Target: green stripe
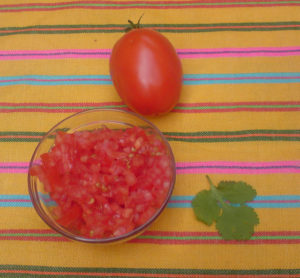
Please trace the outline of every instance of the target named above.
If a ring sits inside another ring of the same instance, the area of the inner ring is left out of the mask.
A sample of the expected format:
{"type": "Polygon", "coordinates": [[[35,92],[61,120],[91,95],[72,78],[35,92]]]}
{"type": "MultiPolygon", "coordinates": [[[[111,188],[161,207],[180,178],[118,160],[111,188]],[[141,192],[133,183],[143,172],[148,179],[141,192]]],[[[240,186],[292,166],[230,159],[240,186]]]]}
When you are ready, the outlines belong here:
{"type": "Polygon", "coordinates": [[[300,134],[300,130],[275,130],[264,129],[260,130],[250,130],[230,131],[206,131],[186,132],[164,132],[165,135],[187,136],[203,136],[208,135],[206,136],[213,135],[235,135],[254,134],[261,134],[259,133],[268,134],[300,134]]]}
{"type": "MultiPolygon", "coordinates": [[[[144,27],[154,28],[160,32],[173,32],[177,33],[192,32],[205,32],[228,31],[263,31],[286,30],[299,30],[300,26],[290,26],[293,25],[299,25],[300,22],[265,22],[261,23],[227,23],[205,24],[143,24],[144,27]],[[239,28],[239,26],[250,26],[245,28],[239,28]],[[280,26],[282,27],[275,27],[280,26]],[[169,28],[171,29],[164,29],[169,28]]],[[[105,25],[41,25],[18,27],[4,27],[0,28],[0,36],[14,35],[19,33],[26,34],[60,34],[83,33],[111,33],[122,32],[128,26],[124,24],[107,24],[105,25]],[[86,29],[89,28],[104,28],[100,30],[96,29],[86,29]],[[68,28],[70,30],[64,30],[64,28],[68,28]],[[49,30],[41,30],[43,29],[51,29],[49,30]],[[37,29],[35,30],[28,30],[30,29],[37,29]]]]}
{"type": "MultiPolygon", "coordinates": [[[[300,141],[300,136],[295,136],[300,134],[300,130],[244,130],[240,131],[202,131],[185,133],[183,132],[163,132],[168,141],[191,142],[226,142],[261,141],[300,141]],[[206,136],[225,136],[221,138],[206,138],[206,136]],[[291,136],[280,136],[280,134],[286,134],[291,136]],[[257,135],[262,133],[264,135],[257,135]],[[252,136],[250,135],[256,135],[258,136],[252,136]],[[266,134],[272,134],[269,136],[266,134]]],[[[2,131],[0,134],[0,142],[39,142],[40,140],[46,133],[42,132],[28,132],[2,131]],[[36,136],[39,138],[28,138],[31,136],[36,136]],[[1,136],[9,136],[6,138],[1,138],[1,136]]]]}
{"type": "MultiPolygon", "coordinates": [[[[297,104],[293,105],[279,105],[276,104],[272,105],[245,105],[217,106],[193,106],[187,107],[181,106],[177,106],[173,109],[182,110],[191,110],[198,109],[196,110],[218,109],[225,109],[246,108],[300,108],[300,105],[297,104]]],[[[51,110],[60,109],[64,110],[79,109],[92,109],[101,107],[112,108],[122,108],[127,106],[123,105],[106,105],[98,106],[80,106],[82,105],[74,106],[42,106],[36,105],[38,106],[0,106],[0,109],[14,110],[17,109],[38,109],[51,110]]]]}
{"type": "MultiPolygon", "coordinates": [[[[229,131],[207,131],[185,132],[164,132],[165,135],[189,136],[214,135],[233,135],[254,134],[260,134],[258,133],[267,134],[300,134],[300,130],[272,130],[264,129],[262,130],[251,130],[229,131]]],[[[0,136],[5,135],[15,135],[34,136],[44,136],[46,132],[16,131],[0,131],[0,136]]]]}
{"type": "Polygon", "coordinates": [[[25,139],[21,138],[0,138],[0,142],[39,142],[40,140],[41,139],[33,138],[23,138],[25,139]]]}
{"type": "Polygon", "coordinates": [[[61,235],[59,234],[52,233],[46,234],[30,233],[2,233],[1,232],[0,237],[61,237],[61,235]]]}
{"type": "Polygon", "coordinates": [[[300,141],[300,136],[291,136],[287,137],[285,136],[281,136],[278,134],[296,135],[300,134],[300,130],[243,130],[241,131],[213,131],[201,132],[203,131],[186,133],[182,132],[164,132],[164,134],[169,141],[194,142],[231,142],[254,141],[300,141]],[[205,136],[225,136],[222,138],[205,138],[205,136]],[[259,134],[267,134],[265,135],[258,135],[259,134]],[[266,135],[271,133],[271,136],[266,135]],[[243,135],[247,136],[239,137],[243,135]],[[256,135],[258,136],[250,136],[252,135],[256,135]],[[236,136],[238,137],[231,137],[236,136]]]}
{"type": "MultiPolygon", "coordinates": [[[[188,240],[221,240],[223,239],[219,236],[183,236],[179,237],[177,236],[165,236],[145,235],[141,235],[137,238],[140,239],[149,239],[170,240],[179,240],[183,241],[188,240]]],[[[59,234],[53,233],[47,233],[43,234],[39,233],[2,233],[1,232],[0,237],[39,237],[63,237],[59,234]]],[[[300,235],[298,236],[294,236],[290,235],[292,236],[252,236],[250,240],[283,240],[300,239],[300,235]]]]}
{"type": "MultiPolygon", "coordinates": [[[[142,235],[137,238],[142,239],[150,239],[169,240],[183,240],[181,241],[190,240],[221,240],[223,239],[219,236],[185,236],[181,237],[171,236],[164,236],[146,235],[142,235]]],[[[285,240],[296,239],[300,239],[300,236],[252,236],[250,240],[275,240],[273,239],[280,240],[285,240]]]]}
{"type": "MultiPolygon", "coordinates": [[[[197,23],[193,24],[142,24],[143,27],[150,27],[161,28],[165,27],[172,28],[180,28],[187,27],[185,28],[196,27],[214,27],[221,26],[219,27],[242,26],[249,26],[258,27],[262,25],[271,27],[281,25],[299,25],[300,23],[299,21],[286,21],[284,22],[252,22],[230,23],[215,23],[201,24],[197,23]]],[[[90,24],[81,24],[69,25],[63,24],[65,25],[37,25],[18,27],[4,27],[0,28],[0,30],[24,30],[33,28],[37,29],[52,28],[125,28],[129,26],[126,24],[101,24],[103,25],[97,24],[94,25],[90,24]]]]}
{"type": "Polygon", "coordinates": [[[28,136],[43,136],[47,133],[43,132],[36,132],[20,131],[0,131],[0,136],[6,136],[4,135],[11,136],[18,135],[23,136],[21,135],[28,136]]]}
{"type": "Polygon", "coordinates": [[[245,108],[300,108],[300,105],[235,105],[231,106],[196,106],[186,107],[176,106],[175,109],[182,110],[192,110],[196,109],[198,110],[217,109],[226,109],[245,108]]]}
{"type": "Polygon", "coordinates": [[[224,274],[231,275],[229,274],[236,275],[262,275],[289,274],[291,275],[296,274],[300,274],[300,269],[235,269],[184,269],[156,268],[104,268],[72,267],[50,266],[45,266],[19,265],[0,265],[0,270],[22,270],[52,272],[61,272],[72,272],[76,273],[83,272],[89,273],[93,272],[98,273],[121,273],[128,274],[132,273],[137,274],[213,274],[220,275],[224,274]]]}

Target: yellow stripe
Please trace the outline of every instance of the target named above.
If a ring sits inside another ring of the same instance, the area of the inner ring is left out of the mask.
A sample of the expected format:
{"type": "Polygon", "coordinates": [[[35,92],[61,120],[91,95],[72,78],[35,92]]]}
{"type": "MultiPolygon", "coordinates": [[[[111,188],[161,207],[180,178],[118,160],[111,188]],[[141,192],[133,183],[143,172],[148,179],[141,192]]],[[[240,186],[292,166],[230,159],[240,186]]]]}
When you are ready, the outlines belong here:
{"type": "MultiPolygon", "coordinates": [[[[234,142],[228,143],[224,142],[220,143],[192,143],[174,142],[170,142],[171,146],[178,161],[214,161],[223,160],[238,161],[242,160],[251,161],[262,161],[293,160],[299,159],[299,154],[295,153],[294,144],[296,143],[286,142],[275,142],[265,141],[259,142],[234,142]],[[259,150],[264,149],[263,153],[259,150]],[[278,149],[275,153],[274,149],[278,149]]],[[[213,129],[217,131],[222,129],[213,129]]]]}
{"type": "MultiPolygon", "coordinates": [[[[4,95],[0,97],[2,102],[37,102],[35,103],[44,102],[50,103],[53,102],[57,103],[64,102],[92,102],[121,101],[118,95],[112,86],[90,85],[81,85],[59,86],[37,86],[19,85],[17,86],[10,86],[1,88],[1,91],[4,95]]],[[[56,117],[61,118],[67,117],[69,115],[65,113],[61,114],[56,114],[56,117]]],[[[23,116],[27,117],[27,113],[22,115],[25,115],[23,116]]],[[[43,117],[48,117],[47,114],[43,117]]]]}
{"type": "MultiPolygon", "coordinates": [[[[284,72],[299,72],[299,67],[296,66],[300,63],[300,56],[287,56],[285,57],[247,57],[239,58],[235,57],[227,58],[211,58],[189,59],[181,59],[184,74],[216,74],[231,73],[284,72]],[[238,70],[236,69],[242,68],[242,70],[238,70]]],[[[96,58],[90,59],[69,59],[52,59],[30,60],[10,60],[0,61],[0,76],[14,76],[28,74],[51,75],[55,75],[59,73],[59,75],[109,75],[109,60],[96,58]],[[26,68],[26,72],[24,72],[24,68],[26,68]]],[[[213,86],[217,87],[218,85],[213,86]]]]}
{"type": "MultiPolygon", "coordinates": [[[[297,181],[298,179],[298,174],[294,174],[288,173],[290,174],[274,175],[276,174],[256,175],[220,174],[209,174],[216,182],[223,180],[243,180],[257,189],[257,195],[293,195],[297,194],[299,189],[297,181]]],[[[192,174],[190,175],[177,175],[176,179],[176,183],[173,195],[186,195],[191,196],[203,189],[208,188],[207,181],[204,174],[192,174]]],[[[27,181],[27,173],[22,174],[1,174],[1,179],[4,183],[1,187],[1,194],[19,194],[24,195],[28,194],[27,181]]],[[[17,159],[23,157],[16,157],[17,159]]],[[[11,161],[17,161],[16,159],[11,161]]]]}
{"type": "Polygon", "coordinates": [[[167,115],[161,118],[155,118],[152,122],[158,126],[162,131],[172,130],[184,132],[202,131],[230,131],[250,129],[290,129],[296,129],[297,126],[293,120],[299,118],[299,113],[295,112],[285,112],[279,113],[265,112],[263,118],[260,113],[222,113],[221,118],[219,113],[214,114],[205,113],[198,117],[195,123],[196,115],[184,115],[177,113],[167,115]],[[172,121],[172,126],[168,125],[172,121]],[[237,121],[237,116],[239,120],[237,121]]]}
{"type": "MultiPolygon", "coordinates": [[[[268,101],[299,101],[298,93],[300,89],[300,84],[292,83],[288,84],[254,84],[214,85],[183,86],[181,95],[180,102],[196,103],[213,102],[223,102],[268,101]]],[[[19,85],[13,86],[1,87],[1,102],[13,102],[17,103],[26,102],[45,102],[50,103],[79,102],[100,102],[121,101],[119,97],[112,85],[79,85],[57,86],[40,86],[19,85]]],[[[182,122],[182,112],[175,117],[182,122]]],[[[63,115],[58,115],[58,117],[63,117],[69,115],[64,113],[63,115]]],[[[196,118],[202,122],[203,113],[200,118],[196,118]]],[[[232,117],[238,115],[234,112],[232,117]]],[[[217,115],[222,115],[223,119],[224,113],[217,115]]],[[[167,114],[167,117],[172,116],[167,114]]],[[[258,115],[262,115],[260,112],[258,115]]]]}
{"type": "MultiPolygon", "coordinates": [[[[296,7],[278,7],[276,8],[269,8],[267,14],[265,8],[241,8],[225,9],[221,8],[209,9],[192,9],[181,9],[179,14],[178,10],[166,9],[148,9],[142,19],[142,24],[156,23],[158,24],[162,22],[172,24],[188,23],[192,24],[194,23],[239,22],[267,22],[286,21],[288,16],[289,21],[298,20],[300,16],[296,7]],[[239,17],[236,16],[237,11],[239,11],[239,17]]],[[[2,15],[1,26],[23,26],[25,21],[27,25],[34,25],[38,23],[43,25],[52,24],[81,24],[127,24],[127,20],[131,18],[135,23],[144,11],[140,9],[122,10],[113,11],[101,10],[78,10],[68,10],[52,12],[42,11],[38,12],[10,13],[5,13],[2,15]],[[119,16],[111,16],[116,14],[119,16]]]]}
{"type": "Polygon", "coordinates": [[[19,208],[10,207],[8,208],[4,207],[0,209],[3,213],[3,216],[1,218],[3,222],[1,223],[6,223],[6,225],[0,227],[2,229],[49,229],[49,228],[41,219],[38,215],[33,207],[17,207],[19,208]],[[11,219],[15,219],[12,222],[11,219]]]}
{"type": "MultiPolygon", "coordinates": [[[[216,232],[215,224],[208,226],[196,220],[195,216],[191,208],[166,208],[156,221],[147,229],[150,231],[178,231],[182,232],[186,231],[201,232],[216,232]],[[181,225],[175,225],[180,221],[181,225]]],[[[281,209],[280,214],[278,213],[279,209],[255,209],[259,216],[260,220],[260,224],[256,226],[255,231],[285,231],[289,230],[300,231],[300,222],[295,223],[290,219],[296,219],[300,212],[300,208],[281,209]],[[277,222],[272,220],[277,219],[277,222]]],[[[0,229],[50,229],[40,218],[33,207],[29,208],[14,208],[0,208],[3,213],[3,223],[10,223],[4,227],[0,229]],[[10,221],[13,217],[14,221],[10,221]]]]}
{"type": "MultiPolygon", "coordinates": [[[[267,161],[290,160],[299,160],[299,154],[295,152],[294,143],[288,142],[267,142],[247,142],[215,143],[197,143],[175,142],[171,141],[170,144],[174,153],[177,162],[190,161],[228,161],[226,160],[235,161],[245,160],[248,161],[267,161]],[[264,149],[263,153],[259,152],[258,149],[264,149]],[[274,150],[276,148],[276,153],[274,150]]],[[[29,161],[35,148],[39,142],[15,142],[13,143],[1,142],[0,157],[9,157],[10,161],[29,161]]],[[[48,124],[44,126],[49,128],[48,124]]]]}
{"type": "MultiPolygon", "coordinates": [[[[241,113],[237,115],[237,113],[224,113],[220,120],[220,114],[210,114],[206,113],[201,115],[201,119],[195,123],[195,115],[190,115],[190,114],[182,116],[182,114],[172,113],[160,118],[151,119],[154,124],[163,131],[179,131],[183,132],[204,131],[228,131],[260,129],[297,129],[294,120],[298,118],[299,112],[285,112],[279,113],[265,112],[262,118],[260,113],[245,114],[241,113]],[[236,117],[239,117],[240,121],[236,121],[236,117]],[[167,123],[172,122],[171,126],[167,123]]],[[[23,113],[16,113],[10,123],[10,125],[5,126],[4,124],[7,119],[7,114],[0,114],[0,123],[3,123],[1,130],[4,131],[36,131],[45,132],[61,120],[65,118],[68,114],[57,114],[41,113],[38,118],[36,113],[27,112],[25,119],[23,113]]],[[[191,142],[189,146],[195,146],[191,142]]],[[[275,141],[274,145],[279,145],[275,141]]]]}
{"type": "MultiPolygon", "coordinates": [[[[205,232],[207,231],[212,232],[216,231],[215,225],[209,226],[197,221],[193,212],[191,208],[183,208],[179,209],[175,208],[168,208],[162,213],[160,217],[151,228],[151,230],[174,231],[194,231],[205,232]],[[181,225],[176,225],[179,221],[181,225]]],[[[290,219],[295,219],[300,212],[300,208],[280,209],[280,214],[278,209],[265,209],[255,209],[260,219],[260,224],[255,227],[255,231],[289,231],[287,230],[300,231],[300,225],[299,220],[296,224],[290,219]],[[274,221],[275,218],[278,221],[274,221]]]]}
{"type": "MultiPolygon", "coordinates": [[[[27,180],[27,174],[7,174],[1,173],[1,191],[0,193],[4,195],[19,195],[17,194],[23,195],[27,195],[28,193],[27,180]]],[[[0,148],[1,154],[1,158],[3,154],[2,149],[4,148],[0,148]]],[[[16,159],[20,159],[22,157],[17,157],[16,155],[16,159]]],[[[10,223],[14,221],[9,221],[5,223],[10,223]]],[[[11,220],[9,217],[6,219],[11,220]]],[[[14,159],[13,155],[11,159],[14,159]]],[[[19,161],[17,160],[11,160],[14,161],[19,161]]],[[[6,157],[8,157],[5,153],[6,157]]],[[[6,215],[6,213],[2,216],[6,215]]],[[[26,159],[25,156],[24,159],[26,159]]],[[[22,160],[25,161],[27,160],[22,160]]]]}
{"type": "Polygon", "coordinates": [[[73,242],[63,243],[27,242],[15,241],[13,245],[11,241],[4,241],[0,243],[3,250],[9,250],[6,256],[0,256],[0,264],[41,265],[71,267],[99,267],[146,268],[153,268],[154,266],[158,268],[178,268],[186,269],[190,268],[205,269],[258,269],[280,268],[298,268],[298,260],[290,258],[297,258],[300,251],[300,245],[289,246],[288,252],[284,252],[288,246],[282,245],[259,245],[255,246],[209,245],[196,246],[190,245],[167,245],[163,246],[136,244],[124,244],[112,246],[99,246],[73,242]],[[30,256],[24,256],[25,249],[30,256]],[[72,254],[72,260],[67,254],[72,254]],[[267,258],[272,253],[272,259],[267,258]],[[158,261],[153,259],[155,258],[162,258],[158,261]],[[57,250],[63,250],[63,252],[57,252],[57,250]],[[49,254],[55,254],[55,256],[49,256],[49,254]]]}
{"type": "MultiPolygon", "coordinates": [[[[298,31],[276,31],[272,32],[228,32],[184,34],[163,33],[172,43],[177,48],[187,48],[186,40],[189,42],[188,47],[191,48],[215,48],[238,47],[273,47],[296,46],[300,44],[300,37],[296,35],[298,31]],[[289,39],[282,40],[283,37],[289,39]]],[[[59,49],[90,49],[111,48],[122,35],[121,33],[101,34],[91,34],[71,34],[65,35],[61,34],[57,35],[22,35],[1,37],[1,50],[36,50],[59,49]]]]}
{"type": "MultiPolygon", "coordinates": [[[[297,195],[299,191],[299,187],[297,181],[299,174],[290,174],[285,174],[277,175],[279,174],[254,175],[224,174],[208,174],[215,183],[217,183],[222,180],[227,180],[244,181],[251,185],[257,190],[257,194],[262,196],[269,195],[297,195]]],[[[189,175],[177,175],[176,180],[176,184],[174,190],[173,195],[183,195],[192,196],[204,189],[208,189],[209,188],[205,174],[193,174],[189,175]]]]}

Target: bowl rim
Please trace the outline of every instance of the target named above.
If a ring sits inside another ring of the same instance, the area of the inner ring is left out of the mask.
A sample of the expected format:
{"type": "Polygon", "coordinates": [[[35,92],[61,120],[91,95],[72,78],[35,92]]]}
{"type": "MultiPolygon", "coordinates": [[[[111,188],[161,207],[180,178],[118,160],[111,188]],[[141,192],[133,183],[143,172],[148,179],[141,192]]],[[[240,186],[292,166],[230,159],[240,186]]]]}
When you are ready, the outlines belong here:
{"type": "Polygon", "coordinates": [[[31,157],[27,174],[28,189],[31,201],[38,215],[48,226],[61,235],[69,239],[86,243],[95,243],[99,244],[123,242],[131,239],[137,236],[152,224],[160,215],[168,204],[174,189],[176,180],[176,166],[173,152],[169,143],[161,131],[149,120],[139,114],[129,110],[124,110],[116,108],[95,108],[91,109],[87,109],[73,114],[61,120],[48,130],[45,135],[41,138],[34,151],[31,157]],[[125,234],[116,237],[104,238],[89,238],[74,234],[58,224],[50,220],[48,216],[44,211],[37,193],[36,186],[31,182],[32,178],[30,174],[30,169],[34,163],[35,157],[41,145],[48,136],[60,125],[70,119],[78,116],[84,114],[92,113],[97,111],[102,112],[114,112],[128,114],[148,124],[161,138],[168,150],[170,156],[171,162],[172,179],[168,193],[164,201],[160,207],[144,224],[125,234]]]}

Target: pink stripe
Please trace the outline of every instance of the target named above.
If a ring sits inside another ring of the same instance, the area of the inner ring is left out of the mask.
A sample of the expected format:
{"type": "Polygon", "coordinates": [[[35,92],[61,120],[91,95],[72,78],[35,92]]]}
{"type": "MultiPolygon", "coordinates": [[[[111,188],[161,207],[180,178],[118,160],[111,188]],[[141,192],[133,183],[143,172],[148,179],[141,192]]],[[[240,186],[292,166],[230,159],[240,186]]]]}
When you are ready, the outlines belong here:
{"type": "Polygon", "coordinates": [[[211,174],[247,174],[251,175],[266,174],[285,173],[300,173],[300,170],[284,169],[278,169],[274,170],[270,169],[266,170],[267,169],[262,170],[254,169],[251,170],[247,169],[248,170],[240,169],[222,169],[214,168],[206,167],[208,168],[195,169],[191,169],[179,170],[178,169],[177,174],[198,174],[202,173],[211,174]]]}
{"type": "Polygon", "coordinates": [[[264,47],[242,48],[215,48],[209,49],[177,49],[177,52],[181,54],[178,55],[182,58],[206,58],[229,57],[244,57],[267,56],[289,56],[300,55],[300,47],[296,46],[297,47],[264,47]],[[202,53],[195,53],[200,52],[202,53]]]}
{"type": "Polygon", "coordinates": [[[28,172],[29,162],[0,162],[0,173],[15,173],[17,174],[22,173],[20,174],[26,173],[28,172]],[[18,168],[18,167],[22,167],[23,168],[18,168]]]}
{"type": "MultiPolygon", "coordinates": [[[[206,58],[229,57],[244,57],[267,56],[291,56],[300,55],[300,46],[292,46],[290,47],[264,47],[242,48],[228,48],[196,49],[177,49],[178,54],[182,58],[206,58]]],[[[58,49],[56,50],[20,50],[4,51],[0,51],[0,60],[9,60],[32,59],[54,59],[77,58],[81,59],[88,58],[102,58],[106,59],[110,57],[111,49],[58,49]]]]}
{"type": "Polygon", "coordinates": [[[27,173],[28,171],[28,169],[11,169],[13,168],[5,169],[1,169],[0,167],[0,173],[5,173],[20,174],[27,173]]]}
{"type": "MultiPolygon", "coordinates": [[[[177,174],[186,174],[209,173],[213,173],[220,174],[218,173],[229,174],[259,174],[282,173],[300,173],[300,161],[283,161],[261,162],[248,162],[214,161],[210,161],[208,162],[178,162],[176,166],[177,166],[177,174]]],[[[27,173],[28,169],[28,163],[22,162],[14,162],[12,163],[0,163],[0,173],[27,173]],[[16,168],[18,167],[26,167],[24,168],[16,168]]]]}
{"type": "MultiPolygon", "coordinates": [[[[178,103],[177,106],[182,107],[191,107],[198,106],[202,107],[223,106],[229,106],[248,105],[299,105],[300,103],[300,101],[293,101],[277,102],[279,101],[271,102],[263,101],[261,102],[220,102],[200,103],[178,103]]],[[[7,105],[17,105],[14,103],[0,103],[0,105],[4,106],[7,105]]],[[[21,102],[20,105],[23,105],[21,102]]],[[[43,103],[40,104],[43,105],[43,103]]]]}
{"type": "Polygon", "coordinates": [[[17,241],[15,240],[30,241],[47,241],[56,242],[67,241],[69,240],[63,237],[44,236],[41,237],[37,236],[38,237],[32,236],[25,236],[27,237],[21,236],[2,236],[0,239],[1,240],[10,240],[17,241]]]}
{"type": "MultiPolygon", "coordinates": [[[[300,201],[300,200],[253,200],[255,201],[251,201],[251,203],[299,203],[300,201]]],[[[191,203],[191,200],[171,200],[170,203],[182,203],[180,204],[187,203],[191,203]]],[[[10,199],[9,201],[11,201],[10,199]]]]}
{"type": "Polygon", "coordinates": [[[59,49],[57,50],[37,50],[35,51],[27,50],[0,51],[0,60],[9,60],[30,59],[53,59],[76,58],[108,58],[112,49],[59,49]]]}
{"type": "Polygon", "coordinates": [[[285,161],[263,162],[243,162],[215,161],[210,162],[205,162],[183,163],[177,163],[177,167],[180,167],[177,170],[177,174],[196,174],[200,173],[231,174],[260,174],[283,173],[300,173],[300,161],[285,161]]]}
{"type": "Polygon", "coordinates": [[[250,166],[255,167],[276,166],[284,166],[295,165],[299,167],[300,167],[300,160],[296,160],[294,161],[280,161],[260,162],[247,162],[227,161],[216,161],[196,162],[177,162],[176,165],[178,167],[193,167],[210,165],[221,166],[250,166]]]}
{"type": "Polygon", "coordinates": [[[51,234],[56,233],[53,230],[49,229],[0,229],[0,234],[6,234],[8,233],[13,234],[17,233],[28,234],[34,233],[43,234],[51,234]]]}
{"type": "MultiPolygon", "coordinates": [[[[253,111],[257,112],[270,111],[278,112],[285,111],[299,111],[300,109],[300,108],[295,107],[293,108],[243,108],[223,109],[207,109],[203,110],[195,109],[184,110],[178,109],[173,109],[172,112],[181,113],[208,113],[219,112],[217,113],[226,112],[230,112],[249,111],[253,111]]],[[[5,113],[14,111],[19,112],[23,112],[30,111],[27,109],[22,110],[20,109],[13,110],[7,111],[9,110],[0,109],[0,113],[1,112],[5,113]]],[[[46,111],[42,111],[32,110],[35,111],[40,112],[44,112],[46,111]]],[[[62,112],[64,111],[59,111],[62,112]]]]}
{"type": "Polygon", "coordinates": [[[300,78],[300,74],[299,76],[267,76],[263,77],[255,76],[251,77],[247,76],[243,77],[229,77],[211,78],[184,78],[185,81],[209,81],[228,80],[255,80],[260,79],[258,80],[279,79],[277,80],[286,79],[298,79],[300,78]]]}
{"type": "Polygon", "coordinates": [[[300,200],[256,200],[252,201],[252,203],[299,203],[300,201],[300,200]]]}
{"type": "MultiPolygon", "coordinates": [[[[300,244],[300,240],[298,239],[266,239],[262,239],[243,241],[230,241],[215,239],[209,240],[203,239],[187,240],[165,239],[150,239],[136,238],[132,240],[131,239],[130,243],[136,243],[163,244],[177,244],[181,245],[186,244],[214,244],[239,245],[244,244],[242,245],[267,244],[300,244]]],[[[283,276],[279,276],[277,277],[281,277],[283,276]]]]}
{"type": "MultiPolygon", "coordinates": [[[[0,106],[34,106],[51,107],[56,106],[60,107],[87,106],[91,107],[100,106],[119,105],[124,105],[124,103],[120,102],[96,102],[90,103],[92,102],[86,103],[85,102],[79,103],[35,103],[31,102],[21,103],[1,102],[0,101],[0,106]]],[[[296,102],[291,102],[291,104],[299,104],[296,102]]],[[[277,104],[276,102],[273,103],[277,104]]],[[[286,103],[289,104],[289,103],[290,102],[286,103]]]]}
{"type": "MultiPolygon", "coordinates": [[[[1,7],[23,7],[39,5],[40,6],[52,6],[70,4],[91,4],[95,3],[110,4],[121,4],[119,3],[126,4],[152,4],[150,3],[159,4],[166,4],[171,1],[121,1],[123,2],[117,1],[104,1],[100,0],[102,1],[77,1],[69,2],[47,3],[43,3],[39,2],[22,4],[11,4],[1,5],[1,7]]],[[[173,4],[180,4],[185,3],[194,4],[198,4],[199,1],[194,0],[192,1],[172,1],[173,4]]],[[[260,2],[265,3],[263,2],[273,3],[279,2],[282,0],[258,0],[255,2],[260,3],[260,2]]],[[[217,0],[205,0],[200,2],[204,3],[218,3],[221,1],[217,0]]],[[[240,1],[238,0],[233,0],[229,1],[225,1],[228,3],[236,3],[240,1]]],[[[243,2],[253,2],[253,0],[243,0],[243,2]]],[[[297,0],[289,0],[289,2],[294,3],[292,2],[297,2],[297,0]]]]}
{"type": "Polygon", "coordinates": [[[0,162],[0,167],[27,167],[29,166],[29,162],[0,162]]]}
{"type": "Polygon", "coordinates": [[[217,168],[207,167],[208,168],[194,169],[182,169],[177,171],[177,174],[205,174],[203,173],[210,174],[242,174],[240,175],[246,174],[251,175],[266,174],[287,173],[300,173],[300,169],[251,169],[253,170],[245,169],[221,169],[217,168]]]}
{"type": "MultiPolygon", "coordinates": [[[[217,161],[195,162],[177,162],[176,165],[178,167],[193,167],[210,165],[221,166],[250,166],[257,167],[262,166],[260,167],[269,166],[284,166],[295,165],[299,167],[300,167],[300,160],[296,160],[294,161],[281,161],[259,162],[248,162],[226,161],[217,161]]],[[[29,166],[29,162],[0,162],[0,167],[27,167],[29,166]]]]}

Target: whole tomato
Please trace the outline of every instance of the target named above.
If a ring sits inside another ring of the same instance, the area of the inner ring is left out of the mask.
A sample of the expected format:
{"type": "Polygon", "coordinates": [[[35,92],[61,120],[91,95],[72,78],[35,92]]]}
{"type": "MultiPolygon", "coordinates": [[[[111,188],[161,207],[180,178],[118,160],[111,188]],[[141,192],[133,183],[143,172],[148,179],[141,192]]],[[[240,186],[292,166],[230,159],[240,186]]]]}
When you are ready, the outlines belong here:
{"type": "Polygon", "coordinates": [[[154,116],[164,114],[172,110],[179,100],[182,84],[182,68],[180,60],[174,48],[165,36],[154,30],[146,28],[137,28],[131,30],[120,38],[113,47],[110,59],[110,72],[113,83],[119,95],[125,103],[134,111],[143,115],[150,116],[154,116]]]}

